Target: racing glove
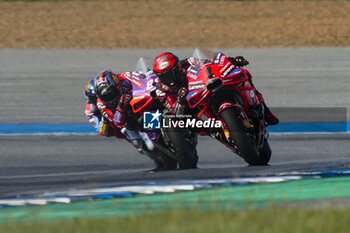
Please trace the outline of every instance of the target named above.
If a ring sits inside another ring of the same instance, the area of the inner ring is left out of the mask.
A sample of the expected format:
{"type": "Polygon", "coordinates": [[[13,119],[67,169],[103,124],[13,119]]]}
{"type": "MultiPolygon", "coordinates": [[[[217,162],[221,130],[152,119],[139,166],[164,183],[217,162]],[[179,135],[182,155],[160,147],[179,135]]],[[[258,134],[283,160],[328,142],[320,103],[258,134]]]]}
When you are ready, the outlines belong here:
{"type": "Polygon", "coordinates": [[[180,115],[184,114],[185,108],[185,104],[180,104],[182,103],[177,102],[175,106],[175,113],[176,115],[180,115]]]}
{"type": "Polygon", "coordinates": [[[249,62],[242,56],[238,56],[236,57],[228,57],[228,60],[234,65],[239,67],[243,67],[249,64],[249,62]]]}
{"type": "Polygon", "coordinates": [[[183,87],[181,88],[180,88],[177,94],[177,101],[174,109],[176,114],[183,114],[185,109],[186,100],[187,92],[188,94],[188,89],[184,87],[183,87]]]}
{"type": "Polygon", "coordinates": [[[181,87],[177,93],[177,102],[181,103],[185,103],[186,99],[185,99],[187,95],[188,91],[189,90],[185,87],[181,87]]]}
{"type": "Polygon", "coordinates": [[[113,117],[113,121],[114,125],[120,129],[124,127],[126,121],[125,112],[125,111],[120,110],[122,109],[117,109],[117,110],[114,115],[113,117]]]}
{"type": "Polygon", "coordinates": [[[188,67],[194,65],[191,63],[192,59],[191,61],[189,57],[188,59],[184,59],[180,60],[180,64],[182,68],[187,69],[188,67]]]}
{"type": "Polygon", "coordinates": [[[92,116],[89,120],[90,123],[98,130],[100,126],[100,122],[98,117],[96,116],[92,116]]]}

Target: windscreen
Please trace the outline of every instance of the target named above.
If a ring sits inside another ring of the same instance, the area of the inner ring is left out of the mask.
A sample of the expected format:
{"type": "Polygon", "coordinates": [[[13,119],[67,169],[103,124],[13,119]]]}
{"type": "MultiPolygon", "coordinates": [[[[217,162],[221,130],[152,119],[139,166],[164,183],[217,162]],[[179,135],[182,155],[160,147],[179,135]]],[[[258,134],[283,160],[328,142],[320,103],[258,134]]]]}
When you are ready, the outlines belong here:
{"type": "Polygon", "coordinates": [[[200,48],[196,48],[192,54],[192,57],[190,58],[190,62],[192,66],[201,66],[209,61],[214,58],[215,54],[209,50],[207,49],[200,48]]]}
{"type": "Polygon", "coordinates": [[[150,71],[151,71],[151,69],[149,65],[150,64],[148,59],[144,58],[145,57],[140,57],[136,65],[136,69],[135,71],[146,74],[147,73],[150,71]]]}

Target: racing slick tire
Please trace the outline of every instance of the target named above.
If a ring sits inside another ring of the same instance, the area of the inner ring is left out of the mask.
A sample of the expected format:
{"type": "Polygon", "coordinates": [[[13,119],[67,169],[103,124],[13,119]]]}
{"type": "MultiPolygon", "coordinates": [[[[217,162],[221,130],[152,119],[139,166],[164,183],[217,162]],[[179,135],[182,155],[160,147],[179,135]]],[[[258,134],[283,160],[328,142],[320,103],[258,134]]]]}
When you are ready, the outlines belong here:
{"type": "Polygon", "coordinates": [[[231,138],[234,142],[239,152],[239,156],[245,160],[249,165],[261,165],[261,163],[266,161],[260,161],[259,153],[256,148],[252,138],[248,135],[244,126],[243,125],[242,121],[239,117],[236,109],[228,108],[221,113],[221,117],[229,132],[231,138]]]}
{"type": "Polygon", "coordinates": [[[193,142],[189,136],[185,129],[168,128],[166,131],[167,136],[172,145],[173,148],[176,154],[177,160],[179,164],[179,169],[188,169],[197,168],[198,157],[196,149],[196,142],[193,142]]]}
{"type": "Polygon", "coordinates": [[[264,143],[261,149],[259,149],[259,160],[257,165],[268,165],[269,162],[271,158],[271,154],[272,154],[271,148],[267,139],[265,137],[264,143]]]}

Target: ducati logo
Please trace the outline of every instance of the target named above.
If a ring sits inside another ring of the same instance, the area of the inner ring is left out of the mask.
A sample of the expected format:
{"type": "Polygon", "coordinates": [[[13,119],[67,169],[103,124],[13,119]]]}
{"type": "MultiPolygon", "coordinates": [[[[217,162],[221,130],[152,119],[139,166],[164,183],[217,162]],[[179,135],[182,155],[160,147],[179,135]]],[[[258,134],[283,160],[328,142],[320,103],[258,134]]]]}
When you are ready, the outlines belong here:
{"type": "Polygon", "coordinates": [[[160,63],[159,68],[161,70],[162,70],[166,69],[169,65],[170,63],[167,61],[160,63]]]}

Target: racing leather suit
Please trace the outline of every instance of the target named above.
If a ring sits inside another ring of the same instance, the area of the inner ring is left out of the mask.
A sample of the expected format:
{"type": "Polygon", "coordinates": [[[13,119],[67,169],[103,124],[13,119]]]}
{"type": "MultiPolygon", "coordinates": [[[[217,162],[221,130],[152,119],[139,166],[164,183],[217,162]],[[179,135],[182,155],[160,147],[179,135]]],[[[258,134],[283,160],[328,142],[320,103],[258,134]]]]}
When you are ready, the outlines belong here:
{"type": "Polygon", "coordinates": [[[116,74],[119,81],[118,84],[113,88],[116,88],[119,94],[118,101],[115,103],[110,104],[104,103],[99,97],[97,100],[97,107],[101,114],[103,118],[103,122],[106,128],[101,128],[99,135],[104,134],[104,136],[110,136],[123,137],[120,129],[124,127],[126,121],[126,117],[128,105],[132,97],[132,86],[129,80],[126,79],[123,74],[116,74]]]}

